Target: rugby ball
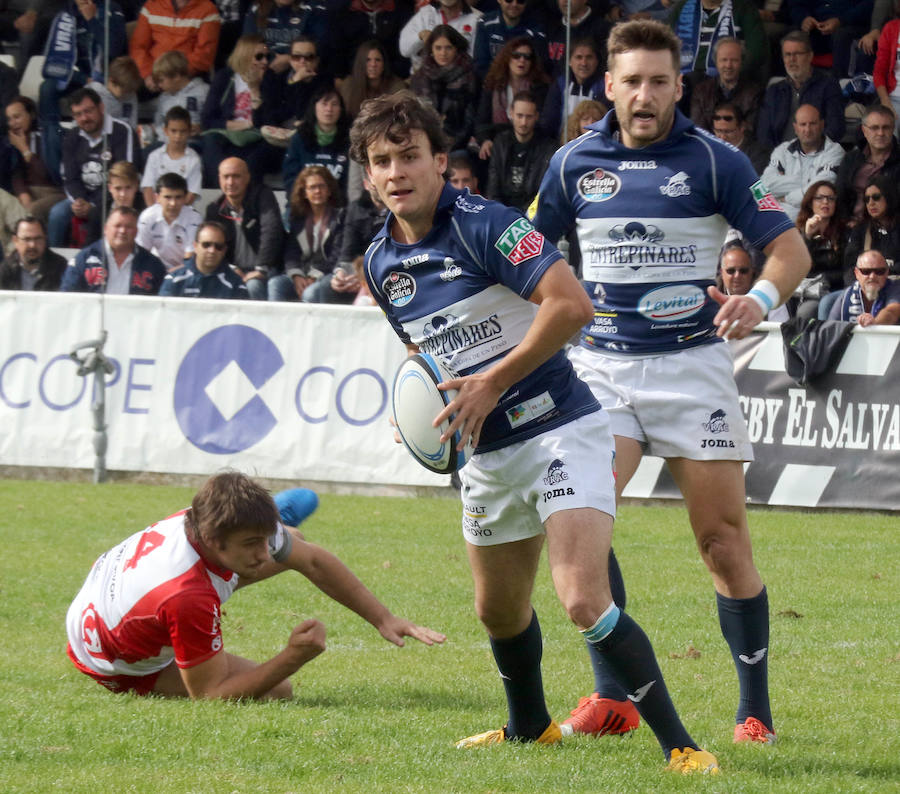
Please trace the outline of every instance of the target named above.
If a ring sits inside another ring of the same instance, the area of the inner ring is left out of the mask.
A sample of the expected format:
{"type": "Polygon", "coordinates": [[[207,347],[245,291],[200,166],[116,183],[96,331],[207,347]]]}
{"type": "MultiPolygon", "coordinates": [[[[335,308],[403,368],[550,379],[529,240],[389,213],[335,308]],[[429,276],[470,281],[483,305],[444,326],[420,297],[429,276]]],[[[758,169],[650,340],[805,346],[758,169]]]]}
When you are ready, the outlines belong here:
{"type": "Polygon", "coordinates": [[[458,430],[449,441],[441,442],[440,437],[449,426],[451,420],[445,420],[440,427],[433,427],[432,422],[437,416],[456,396],[456,390],[442,391],[437,388],[438,384],[458,377],[440,363],[438,359],[426,353],[418,353],[409,357],[400,365],[394,379],[392,394],[392,404],[394,419],[402,441],[411,454],[422,466],[436,473],[449,474],[463,467],[473,452],[469,444],[461,453],[455,449],[462,438],[458,430]]]}

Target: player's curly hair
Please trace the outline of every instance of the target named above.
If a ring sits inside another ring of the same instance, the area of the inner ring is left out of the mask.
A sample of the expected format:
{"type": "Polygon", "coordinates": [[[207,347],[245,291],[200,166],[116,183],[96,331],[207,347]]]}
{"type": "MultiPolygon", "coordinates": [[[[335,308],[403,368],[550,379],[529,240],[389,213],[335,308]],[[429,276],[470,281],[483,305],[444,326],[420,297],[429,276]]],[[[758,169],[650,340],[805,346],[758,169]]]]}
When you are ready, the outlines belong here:
{"type": "Polygon", "coordinates": [[[607,70],[613,72],[615,57],[620,54],[636,50],[662,51],[666,49],[670,52],[676,74],[680,71],[681,44],[671,27],[658,21],[641,19],[616,24],[612,29],[607,44],[608,57],[607,62],[607,70]]]}
{"type": "Polygon", "coordinates": [[[269,492],[248,476],[238,471],[228,470],[217,473],[209,478],[194,496],[191,506],[185,516],[188,535],[208,543],[220,544],[237,531],[258,530],[267,535],[274,533],[279,519],[279,513],[269,492]]]}
{"type": "Polygon", "coordinates": [[[449,149],[449,143],[443,130],[440,116],[431,106],[425,103],[408,90],[403,90],[393,94],[383,95],[364,102],[350,132],[350,154],[353,159],[363,165],[368,165],[368,146],[382,137],[395,144],[408,142],[412,130],[422,130],[428,139],[433,153],[446,153],[449,149]]]}

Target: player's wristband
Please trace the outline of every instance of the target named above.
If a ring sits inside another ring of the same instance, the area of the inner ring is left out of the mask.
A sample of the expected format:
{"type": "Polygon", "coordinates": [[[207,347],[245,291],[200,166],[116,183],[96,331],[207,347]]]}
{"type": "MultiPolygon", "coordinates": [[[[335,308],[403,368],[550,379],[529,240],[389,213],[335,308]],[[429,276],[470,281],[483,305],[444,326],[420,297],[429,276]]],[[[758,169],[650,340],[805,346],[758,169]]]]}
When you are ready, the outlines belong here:
{"type": "Polygon", "coordinates": [[[755,283],[753,289],[746,295],[755,301],[760,308],[764,319],[771,310],[780,303],[780,294],[777,288],[771,281],[765,280],[760,280],[755,283]]]}

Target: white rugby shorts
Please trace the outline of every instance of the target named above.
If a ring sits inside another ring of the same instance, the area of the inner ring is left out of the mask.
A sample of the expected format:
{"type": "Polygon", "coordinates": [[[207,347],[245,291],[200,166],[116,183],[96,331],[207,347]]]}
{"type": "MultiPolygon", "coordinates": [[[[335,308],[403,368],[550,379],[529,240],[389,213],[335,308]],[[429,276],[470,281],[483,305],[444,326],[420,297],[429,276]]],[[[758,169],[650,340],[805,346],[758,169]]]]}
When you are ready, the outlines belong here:
{"type": "Polygon", "coordinates": [[[579,508],[594,508],[615,517],[614,444],[607,415],[601,409],[532,438],[495,451],[474,455],[460,471],[463,536],[468,543],[479,546],[497,545],[530,538],[544,532],[543,523],[556,511],[579,508]]]}
{"type": "Polygon", "coordinates": [[[578,346],[571,349],[569,357],[581,379],[588,383],[594,395],[609,414],[613,434],[637,440],[643,445],[646,454],[667,458],[680,457],[696,460],[726,460],[753,461],[753,454],[733,374],[733,359],[726,343],[702,345],[673,353],[646,357],[610,356],[578,346]]]}

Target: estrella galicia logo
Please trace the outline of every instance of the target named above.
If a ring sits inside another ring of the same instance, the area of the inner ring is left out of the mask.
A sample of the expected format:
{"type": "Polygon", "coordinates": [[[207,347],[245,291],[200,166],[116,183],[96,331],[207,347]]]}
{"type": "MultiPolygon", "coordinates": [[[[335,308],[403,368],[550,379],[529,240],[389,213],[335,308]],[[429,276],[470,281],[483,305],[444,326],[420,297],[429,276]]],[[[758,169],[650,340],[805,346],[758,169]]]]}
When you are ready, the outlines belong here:
{"type": "Polygon", "coordinates": [[[638,241],[650,243],[658,243],[663,241],[665,237],[664,232],[657,226],[651,224],[647,226],[637,221],[633,221],[626,224],[619,224],[613,227],[608,233],[610,239],[617,242],[632,241],[638,241]]]}
{"type": "Polygon", "coordinates": [[[715,434],[729,431],[729,426],[726,420],[726,415],[725,411],[721,409],[717,409],[716,411],[712,412],[708,422],[702,424],[703,429],[707,432],[715,434]]]}
{"type": "Polygon", "coordinates": [[[383,283],[382,288],[388,299],[392,305],[399,308],[408,304],[414,298],[416,291],[416,283],[414,278],[408,273],[395,271],[391,271],[383,283]]]}
{"type": "Polygon", "coordinates": [[[187,439],[199,449],[212,454],[232,454],[249,448],[264,438],[277,425],[277,420],[257,392],[240,405],[235,404],[235,394],[241,394],[240,388],[258,390],[282,368],[284,361],[280,352],[269,338],[256,329],[243,325],[229,325],[214,329],[197,340],[185,356],[179,367],[174,388],[174,410],[179,426],[187,439]]]}
{"type": "Polygon", "coordinates": [[[613,172],[605,171],[599,167],[582,175],[577,182],[577,190],[586,201],[593,202],[602,202],[613,198],[620,190],[622,183],[620,177],[613,172]]]}
{"type": "Polygon", "coordinates": [[[555,459],[548,467],[547,476],[543,478],[544,483],[548,486],[556,485],[568,479],[568,475],[565,469],[565,463],[559,459],[555,459]]]}

